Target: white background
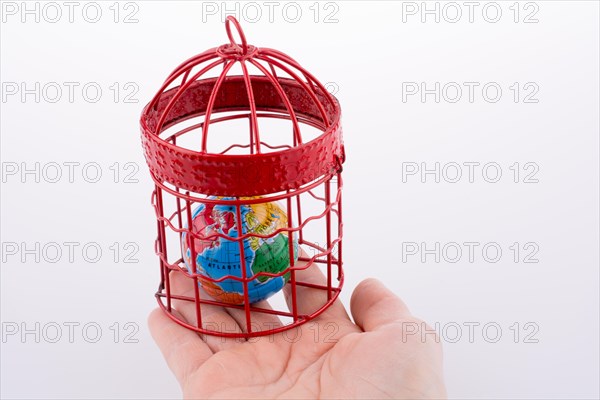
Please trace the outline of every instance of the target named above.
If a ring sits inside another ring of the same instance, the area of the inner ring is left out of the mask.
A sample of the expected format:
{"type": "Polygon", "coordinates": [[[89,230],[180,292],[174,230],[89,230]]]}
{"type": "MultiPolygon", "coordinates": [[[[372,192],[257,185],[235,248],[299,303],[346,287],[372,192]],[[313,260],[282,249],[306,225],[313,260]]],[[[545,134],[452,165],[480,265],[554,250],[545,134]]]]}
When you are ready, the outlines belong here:
{"type": "MultiPolygon", "coordinates": [[[[284,50],[336,91],[342,104],[347,160],[345,167],[345,267],[347,282],[342,297],[346,304],[356,283],[370,275],[379,278],[403,298],[414,313],[438,328],[443,339],[448,393],[452,398],[599,398],[598,154],[599,134],[599,9],[597,1],[555,1],[478,3],[469,22],[469,8],[462,3],[427,2],[428,9],[439,8],[439,23],[434,14],[422,14],[422,2],[353,2],[320,3],[298,2],[303,15],[293,24],[295,6],[278,5],[270,19],[268,7],[258,1],[262,16],[239,2],[239,16],[250,44],[284,50]],[[431,89],[454,81],[463,88],[462,98],[452,104],[456,92],[441,93],[439,104],[431,94],[402,97],[413,82],[431,89]],[[421,254],[403,254],[411,242],[431,249],[451,243],[462,245],[462,258],[452,263],[455,253],[421,254]],[[436,184],[434,174],[402,176],[404,162],[433,168],[438,162],[443,173],[436,184]],[[481,88],[489,82],[503,90],[497,102],[483,96],[481,88]],[[481,254],[486,242],[502,249],[497,263],[481,254]],[[501,180],[490,184],[496,173],[481,174],[485,163],[501,167],[501,180]],[[464,242],[479,242],[471,263],[464,242]],[[471,184],[465,162],[479,162],[471,184]],[[478,83],[471,103],[464,81],[478,83]],[[456,171],[451,163],[463,164],[461,180],[451,183],[456,171]],[[510,87],[517,81],[520,90],[517,103],[510,87]],[[517,161],[521,172],[515,184],[512,166],[517,161]],[[525,183],[525,174],[535,169],[534,182],[525,183]],[[517,260],[511,247],[516,241],[521,248],[517,260]],[[529,103],[522,97],[538,88],[529,103]],[[470,338],[468,324],[477,324],[470,338]],[[503,12],[494,24],[496,8],[503,12]],[[463,16],[456,18],[457,5],[463,16]]],[[[96,24],[85,20],[96,17],[86,2],[78,3],[70,23],[67,5],[57,2],[63,16],[53,24],[57,11],[37,2],[26,3],[34,14],[24,14],[21,2],[2,2],[1,69],[2,244],[1,293],[2,330],[1,393],[3,398],[159,398],[179,396],[179,389],[147,332],[145,320],[153,306],[159,273],[152,247],[156,229],[149,201],[152,186],[143,160],[138,127],[139,112],[174,67],[192,55],[225,42],[223,3],[144,1],[114,6],[112,1],[98,3],[103,15],[96,24]],[[23,247],[32,248],[59,242],[64,254],[53,264],[53,254],[23,254],[23,247]],[[80,251],[85,243],[97,243],[104,253],[97,263],[86,262],[80,251]],[[82,175],[82,166],[97,162],[103,174],[98,183],[88,183],[82,175]],[[102,87],[102,95],[95,103],[81,93],[82,86],[91,82],[102,87]],[[139,248],[132,263],[124,263],[125,244],[133,241],[139,248]],[[54,104],[55,92],[42,89],[54,81],[63,87],[62,97],[54,104]],[[20,175],[23,167],[33,168],[40,162],[40,183],[33,174],[20,175]],[[35,93],[21,97],[21,83],[33,91],[40,81],[39,103],[35,93]],[[55,175],[51,162],[63,165],[60,182],[50,183],[55,175]],[[71,184],[65,162],[79,162],[71,184]],[[72,261],[63,242],[78,242],[72,261]],[[77,82],[72,103],[65,82],[77,82]],[[125,183],[124,174],[131,172],[138,183],[125,183]],[[117,242],[121,249],[115,262],[111,245],[117,242]],[[96,343],[91,343],[97,326],[103,330],[96,343]],[[127,162],[138,164],[139,171],[123,168],[127,162]],[[123,18],[133,12],[134,23],[124,23],[123,18]],[[112,167],[117,161],[120,173],[116,180],[112,167]],[[76,324],[70,341],[68,323],[76,324]]]]}

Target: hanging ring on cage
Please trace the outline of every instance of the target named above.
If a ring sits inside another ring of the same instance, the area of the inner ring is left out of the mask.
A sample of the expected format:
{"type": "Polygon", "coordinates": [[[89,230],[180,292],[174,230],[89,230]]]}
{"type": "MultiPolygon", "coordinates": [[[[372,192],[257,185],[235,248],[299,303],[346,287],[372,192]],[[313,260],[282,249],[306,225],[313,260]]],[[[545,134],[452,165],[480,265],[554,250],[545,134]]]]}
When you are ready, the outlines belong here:
{"type": "Polygon", "coordinates": [[[231,45],[236,47],[241,48],[243,56],[248,53],[248,46],[245,35],[238,20],[232,16],[228,16],[225,23],[226,32],[230,41],[231,45]],[[231,31],[230,23],[233,23],[241,40],[241,46],[236,42],[231,31]]]}

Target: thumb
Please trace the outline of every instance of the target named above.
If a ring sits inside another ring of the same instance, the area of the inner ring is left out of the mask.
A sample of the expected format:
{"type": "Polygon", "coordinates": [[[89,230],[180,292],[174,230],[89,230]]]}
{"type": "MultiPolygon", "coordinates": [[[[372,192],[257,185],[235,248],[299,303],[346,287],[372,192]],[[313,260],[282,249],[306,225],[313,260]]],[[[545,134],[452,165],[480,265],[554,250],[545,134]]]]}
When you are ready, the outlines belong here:
{"type": "Polygon", "coordinates": [[[355,322],[359,326],[365,331],[373,331],[385,325],[405,319],[411,316],[410,312],[402,300],[387,288],[378,280],[370,278],[361,282],[355,289],[352,295],[350,303],[351,312],[355,322]]]}

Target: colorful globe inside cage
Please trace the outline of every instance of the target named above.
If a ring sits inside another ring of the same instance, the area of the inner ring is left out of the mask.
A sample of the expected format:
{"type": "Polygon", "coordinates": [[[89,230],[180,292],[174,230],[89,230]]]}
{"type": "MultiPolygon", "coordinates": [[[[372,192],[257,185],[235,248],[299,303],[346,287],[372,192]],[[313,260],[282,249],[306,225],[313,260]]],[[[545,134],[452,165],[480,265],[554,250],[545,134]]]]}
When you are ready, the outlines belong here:
{"type": "MultiPolygon", "coordinates": [[[[188,271],[192,272],[190,241],[193,241],[196,255],[195,265],[196,271],[199,275],[199,284],[210,296],[219,301],[231,304],[244,304],[244,283],[229,277],[243,277],[240,246],[239,242],[228,238],[234,239],[240,237],[236,220],[236,205],[202,203],[192,213],[192,231],[203,238],[189,238],[187,234],[183,233],[181,241],[183,260],[188,271]],[[202,277],[207,277],[217,280],[226,276],[222,281],[214,282],[202,277]]],[[[255,234],[262,236],[248,236],[242,240],[247,278],[255,277],[247,283],[248,302],[253,303],[266,299],[282,289],[289,279],[289,272],[276,276],[256,275],[262,272],[276,274],[284,272],[290,265],[289,237],[287,231],[277,231],[288,227],[288,218],[284,210],[276,202],[240,205],[242,235],[255,234]]],[[[293,234],[293,250],[294,262],[298,257],[298,242],[293,234]]],[[[221,198],[214,197],[210,199],[231,200],[235,198],[221,198]]]]}

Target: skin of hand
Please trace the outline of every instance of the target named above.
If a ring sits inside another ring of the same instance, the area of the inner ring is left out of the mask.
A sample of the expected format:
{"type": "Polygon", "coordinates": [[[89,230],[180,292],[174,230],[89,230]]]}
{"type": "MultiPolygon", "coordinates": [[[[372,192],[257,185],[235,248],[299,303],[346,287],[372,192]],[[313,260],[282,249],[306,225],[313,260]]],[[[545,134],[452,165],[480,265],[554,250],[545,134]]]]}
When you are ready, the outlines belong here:
{"type": "MultiPolygon", "coordinates": [[[[353,322],[339,299],[317,318],[289,331],[246,340],[200,335],[174,322],[160,309],[154,310],[149,317],[148,324],[153,337],[181,386],[184,398],[224,398],[231,399],[260,398],[309,398],[358,399],[377,398],[437,399],[446,397],[442,371],[442,352],[439,340],[425,323],[412,316],[404,303],[376,279],[367,279],[359,284],[353,292],[350,305],[353,322]]],[[[245,326],[244,311],[213,306],[203,306],[203,324],[241,332],[245,326]]],[[[297,286],[297,304],[299,313],[309,313],[324,305],[324,291],[297,286]]],[[[194,297],[193,280],[178,272],[170,272],[172,292],[194,297]]],[[[173,303],[177,316],[195,325],[195,307],[194,303],[174,300],[173,303]]],[[[297,279],[313,283],[324,284],[326,279],[315,264],[305,270],[296,272],[297,279]]],[[[253,313],[253,324],[261,324],[263,328],[281,324],[276,315],[253,313]]],[[[289,285],[286,285],[286,298],[290,304],[289,285]]],[[[270,307],[264,300],[256,306],[270,307]]]]}

